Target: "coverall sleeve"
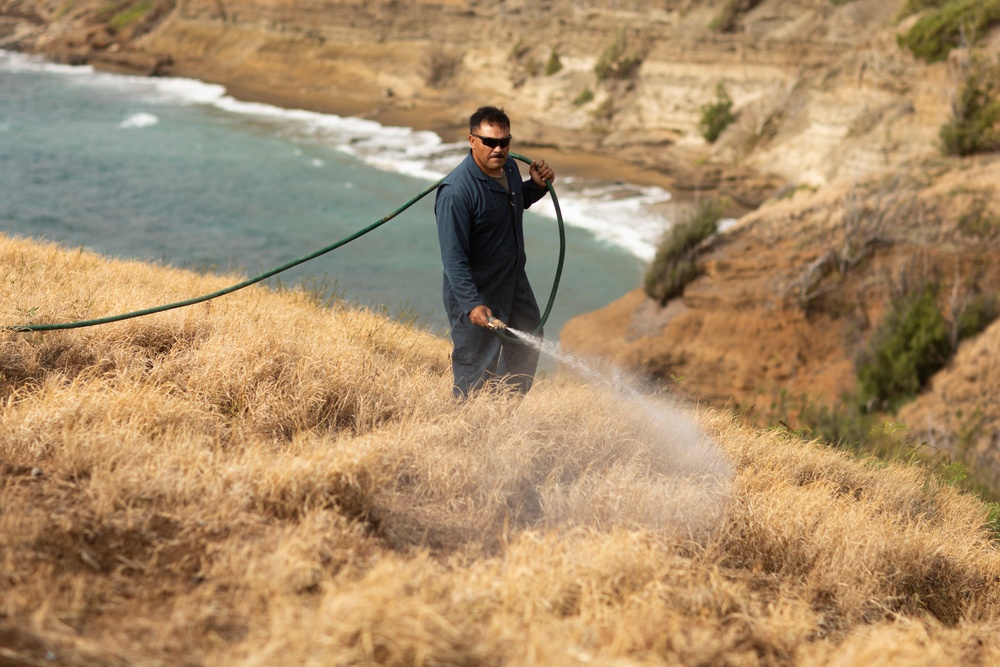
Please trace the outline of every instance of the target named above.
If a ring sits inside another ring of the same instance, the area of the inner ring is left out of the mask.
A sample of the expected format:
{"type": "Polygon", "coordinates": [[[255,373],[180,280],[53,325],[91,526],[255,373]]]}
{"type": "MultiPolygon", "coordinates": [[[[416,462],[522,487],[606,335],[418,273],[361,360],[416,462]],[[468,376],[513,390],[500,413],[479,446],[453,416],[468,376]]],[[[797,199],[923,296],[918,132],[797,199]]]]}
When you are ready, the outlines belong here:
{"type": "Polygon", "coordinates": [[[480,305],[487,305],[473,279],[469,257],[471,231],[473,214],[469,203],[457,195],[455,186],[444,184],[439,188],[436,196],[435,211],[444,273],[449,285],[463,312],[467,314],[480,305]]]}
{"type": "Polygon", "coordinates": [[[548,189],[537,185],[533,180],[530,178],[522,182],[522,189],[524,200],[524,208],[526,209],[536,202],[543,198],[548,191],[548,189]]]}

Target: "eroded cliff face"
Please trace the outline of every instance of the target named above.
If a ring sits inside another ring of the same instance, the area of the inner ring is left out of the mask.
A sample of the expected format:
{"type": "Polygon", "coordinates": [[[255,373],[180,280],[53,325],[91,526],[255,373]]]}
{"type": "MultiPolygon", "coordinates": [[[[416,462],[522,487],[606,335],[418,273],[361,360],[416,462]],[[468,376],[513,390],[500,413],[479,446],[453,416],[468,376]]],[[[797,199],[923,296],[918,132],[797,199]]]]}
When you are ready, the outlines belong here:
{"type": "MultiPolygon", "coordinates": [[[[1000,242],[1000,166],[996,155],[971,159],[936,159],[841,187],[828,186],[817,191],[802,190],[769,203],[742,218],[734,230],[709,242],[702,252],[705,273],[685,288],[683,295],[661,307],[639,289],[600,310],[574,318],[562,329],[561,343],[576,353],[610,359],[656,378],[698,402],[735,409],[763,424],[781,420],[794,429],[809,426],[801,411],[833,410],[840,404],[856,410],[857,364],[896,301],[923,284],[937,285],[950,337],[956,338],[959,313],[977,294],[995,297],[1000,291],[1000,242]]],[[[1000,321],[960,345],[956,355],[914,401],[883,419],[905,426],[910,442],[927,444],[929,453],[964,461],[978,482],[1000,489],[1000,374],[995,372],[1000,351],[1000,321]]]]}
{"type": "MultiPolygon", "coordinates": [[[[421,0],[155,0],[150,4],[93,0],[0,0],[0,47],[37,51],[59,60],[162,75],[184,75],[222,83],[238,96],[436,130],[449,139],[461,138],[469,111],[481,103],[503,104],[516,120],[519,145],[558,147],[570,162],[574,153],[607,156],[644,169],[681,197],[725,196],[748,212],[733,231],[713,239],[702,256],[706,270],[680,297],[660,306],[637,289],[604,309],[572,320],[561,334],[563,344],[580,353],[599,354],[668,381],[703,402],[764,413],[773,402],[806,395],[809,402],[830,404],[855,385],[855,357],[911,274],[933,276],[955,295],[974,283],[982,290],[997,292],[998,169],[994,158],[943,159],[937,137],[959,88],[963,53],[938,65],[916,62],[895,39],[914,19],[896,20],[904,0],[764,0],[737,19],[731,34],[709,28],[728,3],[719,1],[421,0]],[[732,99],[736,120],[710,145],[699,128],[704,106],[717,101],[721,90],[732,99]],[[841,261],[856,250],[859,226],[868,225],[865,252],[855,263],[841,261]],[[969,217],[995,222],[970,232],[969,217]],[[115,20],[134,7],[144,8],[134,20],[115,20]]],[[[1000,471],[1000,409],[996,400],[973,402],[976,392],[995,398],[999,389],[981,370],[995,355],[996,324],[961,352],[921,398],[902,413],[917,436],[955,451],[973,452],[981,464],[1000,471]]],[[[995,33],[983,47],[995,58],[1000,39],[995,33]]]]}
{"type": "Polygon", "coordinates": [[[79,1],[70,4],[44,0],[3,0],[0,45],[44,52],[58,59],[225,82],[238,95],[272,98],[283,103],[395,121],[406,118],[446,133],[460,134],[470,109],[485,101],[504,105],[518,120],[519,141],[617,157],[667,174],[676,190],[718,190],[745,206],[756,207],[785,184],[848,182],[932,151],[953,88],[944,66],[919,66],[895,45],[896,15],[903,1],[856,0],[835,6],[827,0],[767,0],[744,16],[730,35],[710,29],[726,2],[529,1],[395,0],[156,0],[129,22],[114,19],[138,4],[79,1]],[[704,105],[716,102],[720,85],[731,98],[739,119],[714,146],[705,142],[698,127],[704,105]],[[604,64],[603,79],[594,71],[604,64]]]}

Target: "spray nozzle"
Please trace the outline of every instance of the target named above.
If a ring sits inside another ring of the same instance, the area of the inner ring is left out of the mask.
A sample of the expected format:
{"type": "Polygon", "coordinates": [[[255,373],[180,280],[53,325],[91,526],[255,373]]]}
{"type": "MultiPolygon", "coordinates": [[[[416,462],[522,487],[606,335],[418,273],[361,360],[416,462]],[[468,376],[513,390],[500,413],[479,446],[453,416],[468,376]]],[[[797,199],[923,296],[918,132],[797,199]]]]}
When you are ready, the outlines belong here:
{"type": "Polygon", "coordinates": [[[507,324],[500,320],[494,317],[490,316],[487,320],[487,328],[494,330],[507,330],[507,324]]]}

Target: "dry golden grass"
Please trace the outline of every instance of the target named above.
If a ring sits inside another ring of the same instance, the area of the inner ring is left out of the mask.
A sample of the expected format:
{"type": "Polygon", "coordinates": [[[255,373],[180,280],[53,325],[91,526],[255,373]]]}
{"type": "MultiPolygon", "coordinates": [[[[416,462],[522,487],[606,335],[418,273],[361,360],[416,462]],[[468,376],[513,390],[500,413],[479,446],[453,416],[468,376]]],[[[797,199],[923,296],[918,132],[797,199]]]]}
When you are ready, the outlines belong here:
{"type": "MultiPolygon", "coordinates": [[[[1000,554],[985,527],[985,506],[917,469],[858,460],[782,433],[751,431],[728,415],[635,396],[565,378],[543,380],[525,399],[487,393],[460,404],[451,399],[447,341],[359,309],[319,307],[307,294],[251,288],[204,305],[94,328],[38,334],[2,332],[0,344],[0,665],[979,665],[1000,664],[1000,554]]],[[[233,281],[0,237],[3,324],[96,317],[203,294],[233,281]]]]}

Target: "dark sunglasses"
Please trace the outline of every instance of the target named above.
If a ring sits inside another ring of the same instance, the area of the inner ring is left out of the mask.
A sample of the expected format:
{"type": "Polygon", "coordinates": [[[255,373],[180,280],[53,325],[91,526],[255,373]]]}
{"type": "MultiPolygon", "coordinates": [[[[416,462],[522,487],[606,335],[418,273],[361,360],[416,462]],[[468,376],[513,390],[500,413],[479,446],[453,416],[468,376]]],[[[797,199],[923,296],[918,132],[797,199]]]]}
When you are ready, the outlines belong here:
{"type": "Polygon", "coordinates": [[[504,138],[494,138],[481,136],[476,134],[471,135],[477,138],[486,146],[492,148],[507,148],[512,140],[511,134],[504,138]]]}

